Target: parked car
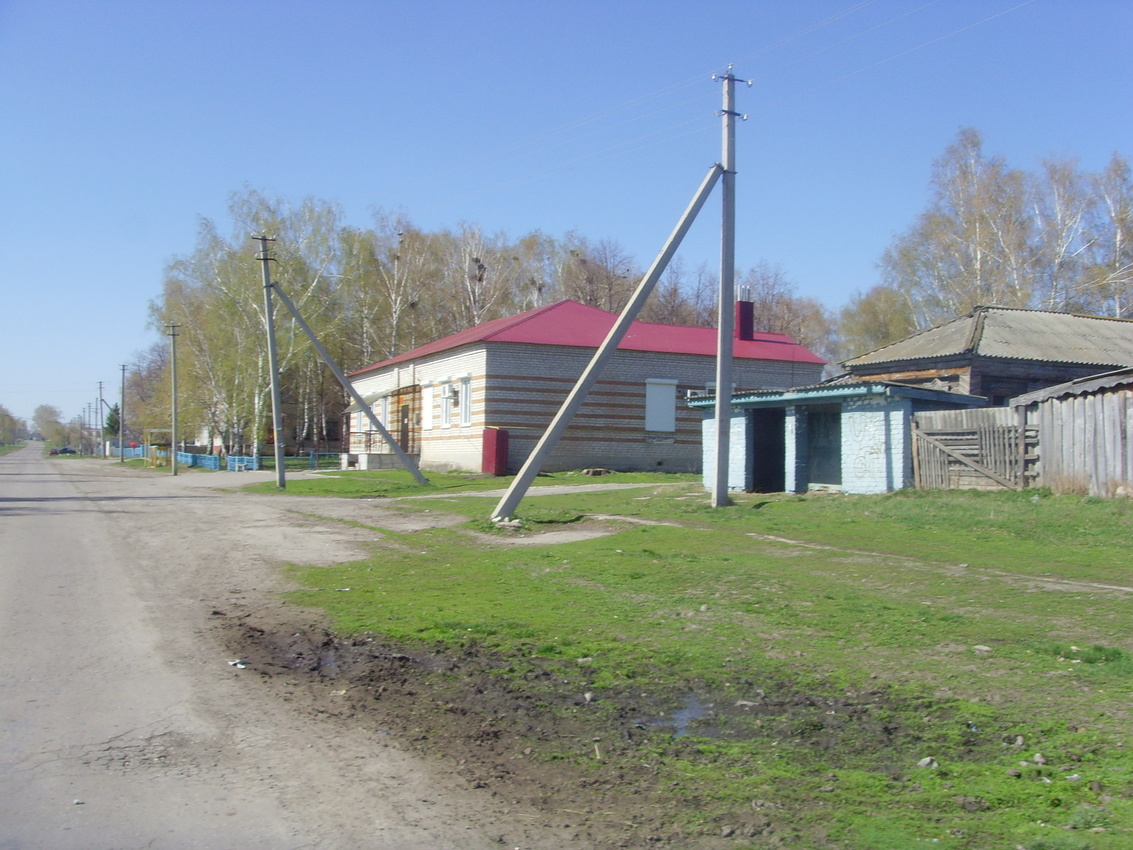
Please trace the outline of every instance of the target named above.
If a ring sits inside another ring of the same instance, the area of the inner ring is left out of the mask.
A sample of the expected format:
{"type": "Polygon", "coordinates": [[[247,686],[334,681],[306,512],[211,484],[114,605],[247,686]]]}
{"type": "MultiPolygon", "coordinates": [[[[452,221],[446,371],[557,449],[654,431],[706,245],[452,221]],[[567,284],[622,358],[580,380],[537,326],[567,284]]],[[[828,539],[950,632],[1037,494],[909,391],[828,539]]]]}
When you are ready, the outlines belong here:
{"type": "Polygon", "coordinates": [[[77,454],[76,450],[68,446],[69,447],[63,447],[58,450],[58,454],[77,454]]]}
{"type": "Polygon", "coordinates": [[[56,448],[53,448],[49,450],[49,455],[55,456],[59,455],[60,451],[56,448]]]}

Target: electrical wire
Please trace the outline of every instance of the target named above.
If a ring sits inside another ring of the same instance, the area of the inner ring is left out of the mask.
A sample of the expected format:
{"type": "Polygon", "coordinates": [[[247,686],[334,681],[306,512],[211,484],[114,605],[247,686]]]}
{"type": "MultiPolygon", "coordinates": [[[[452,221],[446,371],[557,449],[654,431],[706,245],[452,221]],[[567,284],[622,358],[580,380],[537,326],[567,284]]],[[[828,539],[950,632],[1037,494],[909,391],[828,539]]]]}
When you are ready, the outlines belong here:
{"type": "MultiPolygon", "coordinates": [[[[617,144],[554,164],[509,180],[440,201],[443,206],[517,187],[580,165],[591,164],[634,153],[673,141],[706,132],[716,125],[708,114],[665,127],[617,144]],[[672,132],[702,122],[705,126],[677,133],[672,132]]],[[[772,109],[791,103],[808,95],[969,31],[1034,3],[1036,0],[1025,1],[938,37],[899,52],[754,110],[750,114],[763,114],[772,109]]],[[[514,154],[544,139],[595,123],[637,105],[650,102],[696,83],[704,83],[705,76],[677,83],[551,131],[512,147],[508,152],[514,154]]],[[[740,60],[748,62],[840,20],[876,2],[876,0],[863,0],[827,18],[782,39],[740,60]]],[[[794,66],[901,20],[937,4],[939,0],[931,1],[819,50],[762,74],[762,79],[787,67],[794,66]]],[[[700,102],[701,98],[697,97],[596,129],[582,135],[562,139],[550,147],[559,147],[681,107],[700,102]]]]}

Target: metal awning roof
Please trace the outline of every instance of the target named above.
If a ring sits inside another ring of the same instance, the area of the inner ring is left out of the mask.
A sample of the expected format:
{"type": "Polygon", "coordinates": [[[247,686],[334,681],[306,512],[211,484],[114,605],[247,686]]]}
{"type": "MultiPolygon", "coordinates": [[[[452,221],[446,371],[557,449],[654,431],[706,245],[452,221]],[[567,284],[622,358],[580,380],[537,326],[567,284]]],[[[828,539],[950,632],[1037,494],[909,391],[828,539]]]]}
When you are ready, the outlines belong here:
{"type": "MultiPolygon", "coordinates": [[[[944,403],[967,407],[982,407],[987,405],[986,398],[941,390],[936,390],[888,381],[864,381],[840,378],[827,383],[784,390],[764,390],[741,392],[732,395],[731,406],[748,407],[770,407],[800,404],[817,404],[849,398],[858,398],[870,396],[897,396],[944,403]]],[[[695,408],[715,408],[716,396],[704,396],[689,399],[688,406],[695,408]]]]}

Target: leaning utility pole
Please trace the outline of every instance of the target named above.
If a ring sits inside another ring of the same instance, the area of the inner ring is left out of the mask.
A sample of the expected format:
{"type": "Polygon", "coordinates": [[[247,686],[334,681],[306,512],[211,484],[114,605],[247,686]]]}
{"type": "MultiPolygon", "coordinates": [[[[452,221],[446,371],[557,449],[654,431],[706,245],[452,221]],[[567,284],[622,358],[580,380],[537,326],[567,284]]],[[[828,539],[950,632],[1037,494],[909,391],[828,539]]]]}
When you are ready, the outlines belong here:
{"type": "Polygon", "coordinates": [[[171,407],[171,440],[169,450],[169,458],[173,476],[177,476],[177,447],[178,431],[177,424],[178,418],[177,387],[176,348],[177,329],[179,325],[170,322],[167,326],[169,330],[171,353],[171,392],[172,396],[171,407]]]}
{"type": "Polygon", "coordinates": [[[720,78],[724,82],[722,117],[723,121],[722,170],[722,223],[719,296],[718,301],[718,339],[715,418],[716,443],[715,472],[712,495],[712,506],[719,507],[729,504],[728,486],[730,427],[731,411],[734,314],[735,230],[735,111],[734,85],[736,79],[729,66],[728,72],[720,78]]]}
{"type": "Polygon", "coordinates": [[[712,166],[691,202],[651,267],[641,281],[604,341],[592,357],[589,363],[493,512],[492,519],[502,520],[510,517],[549,457],[558,441],[569,426],[575,414],[585,401],[590,390],[599,378],[607,362],[611,358],[682,241],[721,174],[721,168],[718,164],[712,166]]]}
{"type": "Polygon", "coordinates": [[[510,517],[520,502],[599,377],[608,359],[612,356],[709,195],[718,178],[723,177],[724,218],[721,246],[721,279],[720,283],[717,376],[717,471],[712,503],[715,508],[727,504],[728,429],[731,397],[734,313],[735,177],[734,108],[734,76],[729,65],[728,73],[722,77],[714,75],[712,79],[725,81],[723,114],[724,118],[723,161],[713,166],[660,253],[617,320],[493,512],[492,519],[501,520],[510,517]]]}
{"type": "Polygon", "coordinates": [[[296,306],[277,283],[272,283],[276,293],[340,384],[368,418],[374,429],[378,431],[387,444],[405,467],[419,484],[425,485],[429,483],[413,460],[401,447],[373,412],[372,406],[367,403],[345,376],[304,319],[296,306]]]}
{"type": "Polygon", "coordinates": [[[261,251],[259,259],[263,264],[262,270],[264,290],[265,322],[268,341],[269,367],[270,371],[272,401],[274,448],[276,471],[276,481],[278,489],[285,489],[286,485],[285,475],[280,382],[273,315],[272,286],[269,264],[271,260],[269,256],[267,243],[275,241],[263,234],[251,237],[260,241],[261,251]]]}

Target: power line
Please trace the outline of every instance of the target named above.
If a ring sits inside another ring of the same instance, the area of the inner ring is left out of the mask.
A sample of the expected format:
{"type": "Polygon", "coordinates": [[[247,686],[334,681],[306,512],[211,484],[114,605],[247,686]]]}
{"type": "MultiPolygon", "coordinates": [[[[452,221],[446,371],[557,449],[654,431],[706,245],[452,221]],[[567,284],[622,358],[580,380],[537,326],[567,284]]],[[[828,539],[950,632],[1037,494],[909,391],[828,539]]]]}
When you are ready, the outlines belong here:
{"type": "MultiPolygon", "coordinates": [[[[515,178],[444,199],[438,203],[443,206],[517,187],[580,165],[600,162],[708,131],[715,125],[707,111],[705,115],[667,126],[605,148],[551,165],[515,178]],[[678,133],[672,132],[702,122],[704,126],[678,133]]],[[[646,113],[630,117],[618,123],[598,128],[579,136],[565,137],[568,131],[590,125],[637,105],[652,101],[706,79],[699,77],[677,83],[537,136],[502,152],[487,162],[519,152],[543,140],[562,134],[564,138],[551,147],[559,147],[678,108],[703,101],[699,96],[646,113]]],[[[750,110],[751,114],[759,114],[786,104],[971,30],[1032,4],[1035,0],[1025,1],[937,37],[762,107],[750,110]]],[[[823,20],[775,42],[740,61],[747,62],[839,21],[873,4],[877,0],[862,0],[823,20]]],[[[897,22],[937,4],[940,0],[933,0],[814,52],[764,73],[756,79],[762,79],[785,68],[794,66],[897,22]]]]}
{"type": "Polygon", "coordinates": [[[960,34],[970,30],[1036,2],[1036,0],[1024,0],[1024,2],[941,36],[895,54],[886,58],[861,67],[853,71],[798,93],[789,98],[777,101],[765,108],[784,105],[792,102],[804,96],[826,88],[930,46],[934,45],[960,34]]]}

